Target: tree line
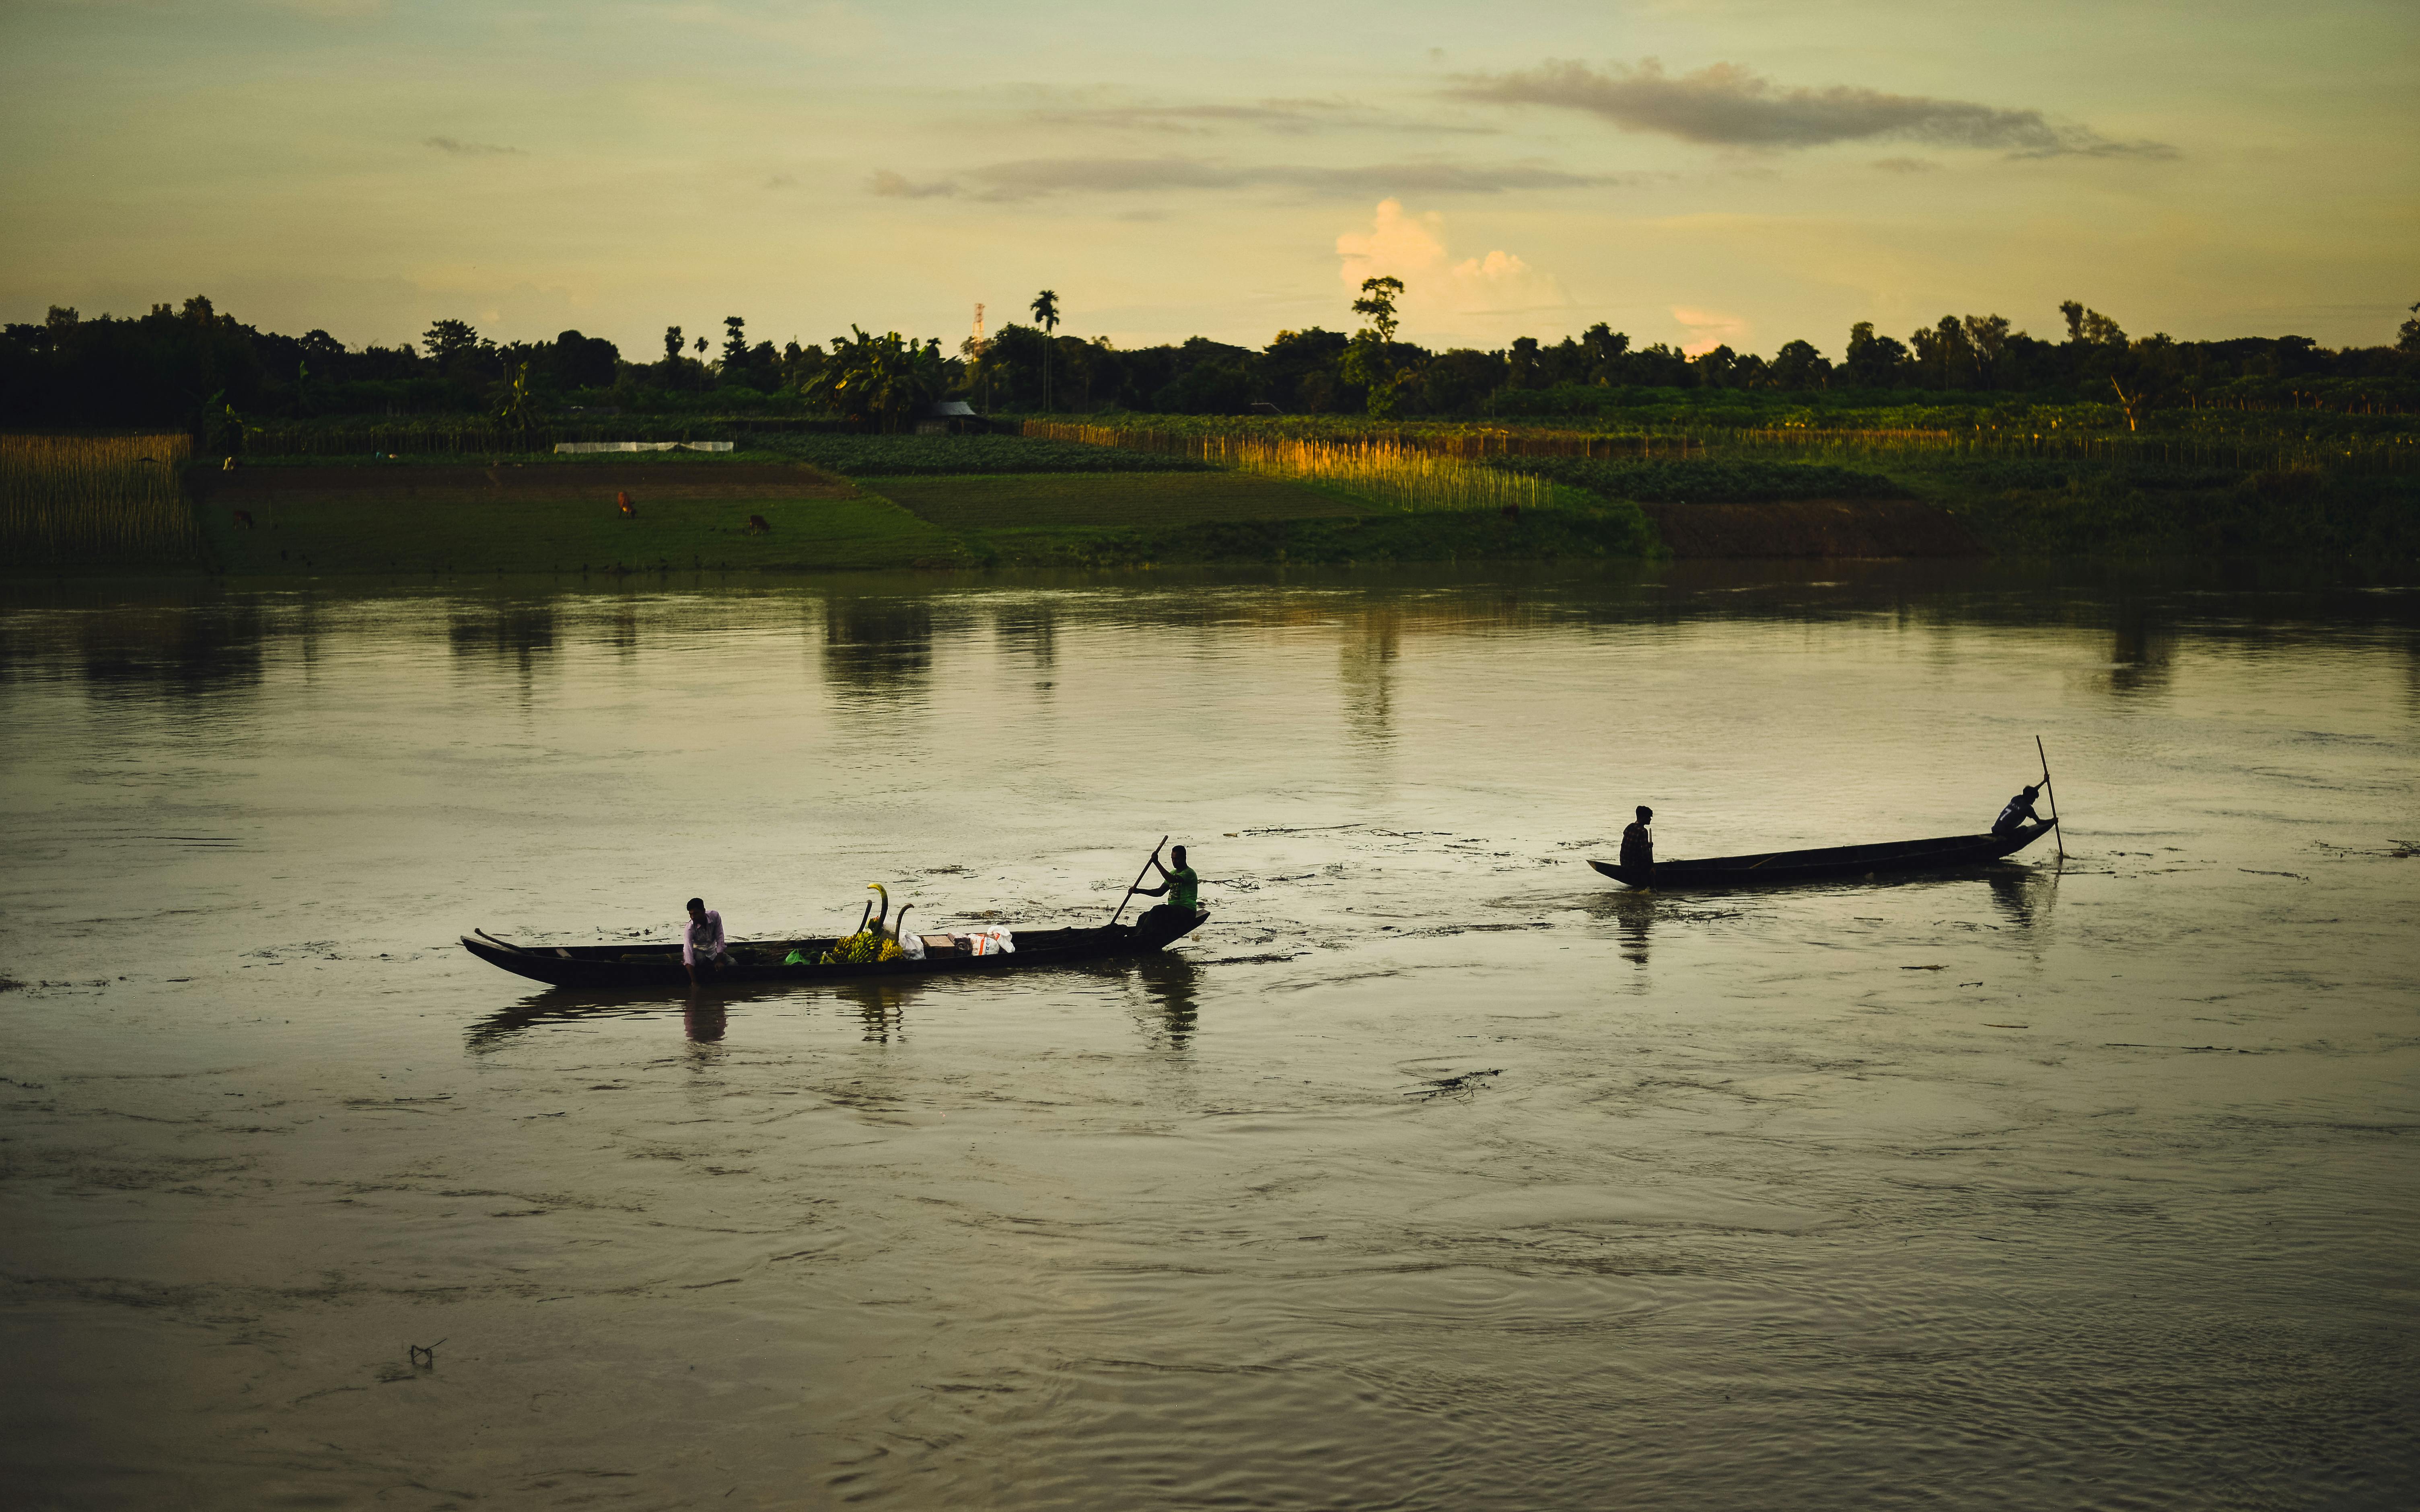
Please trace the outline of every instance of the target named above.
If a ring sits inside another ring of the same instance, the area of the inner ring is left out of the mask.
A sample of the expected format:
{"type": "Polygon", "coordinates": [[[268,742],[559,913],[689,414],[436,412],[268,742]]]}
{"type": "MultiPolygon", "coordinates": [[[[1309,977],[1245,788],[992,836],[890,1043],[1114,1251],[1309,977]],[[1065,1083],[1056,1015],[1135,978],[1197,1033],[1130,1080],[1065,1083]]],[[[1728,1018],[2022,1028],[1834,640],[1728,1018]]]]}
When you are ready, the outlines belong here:
{"type": "Polygon", "coordinates": [[[460,318],[435,319],[418,345],[349,347],[318,329],[295,337],[240,323],[201,296],[124,318],[53,307],[44,322],[0,326],[0,425],[160,426],[233,433],[265,419],[486,414],[508,424],[564,411],[841,414],[876,430],[910,424],[939,397],[964,397],[984,412],[1364,413],[1384,417],[1590,417],[1655,395],[1716,402],[1724,393],[1827,395],[1845,402],[1912,403],[1932,394],[2005,395],[2117,404],[2132,424],[2152,407],[2213,401],[2312,380],[2350,380],[2384,409],[2420,409],[2420,304],[2388,346],[2330,349],[2301,336],[2189,342],[2127,335],[2116,320],[2075,301],[2060,305],[2065,333],[2038,339],[2000,315],[1947,315],[1900,339],[1857,322],[1834,358],[1803,338],[1764,356],[1722,345],[1692,356],[1661,342],[1641,347],[1603,321],[1553,344],[1524,336],[1497,349],[1425,347],[1398,339],[1399,279],[1370,279],[1353,304],[1356,331],[1284,330],[1258,348],[1203,339],[1121,349],[1105,338],[1059,333],[1063,311],[1052,290],[1036,299],[1032,325],[1010,323],[979,346],[856,329],[825,344],[752,342],[742,316],[726,316],[719,333],[666,327],[659,357],[627,358],[613,342],[568,329],[551,342],[495,342],[460,318]]]}

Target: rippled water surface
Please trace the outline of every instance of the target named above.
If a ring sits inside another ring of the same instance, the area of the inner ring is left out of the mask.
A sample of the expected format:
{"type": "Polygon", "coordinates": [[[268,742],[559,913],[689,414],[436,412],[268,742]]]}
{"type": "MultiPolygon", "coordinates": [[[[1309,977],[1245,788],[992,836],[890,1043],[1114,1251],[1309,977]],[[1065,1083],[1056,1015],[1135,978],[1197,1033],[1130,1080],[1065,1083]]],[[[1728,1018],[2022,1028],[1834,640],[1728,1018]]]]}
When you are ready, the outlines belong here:
{"type": "Polygon", "coordinates": [[[15,1506],[2369,1507],[2401,1504],[2419,1473],[2420,1121],[2420,596],[2386,588],[2046,571],[1677,565],[1652,575],[1364,574],[1279,582],[838,579],[612,592],[30,593],[0,601],[0,971],[23,985],[0,994],[0,1466],[15,1506]],[[472,927],[564,944],[668,932],[693,892],[744,934],[846,928],[877,880],[925,922],[1100,918],[1161,833],[1191,845],[1212,922],[1162,959],[927,985],[623,998],[536,990],[450,943],[472,927]],[[1666,857],[1976,831],[2031,771],[2036,733],[2047,737],[2069,852],[1935,879],[1738,894],[1629,893],[1585,868],[1646,801],[1666,857]]]}

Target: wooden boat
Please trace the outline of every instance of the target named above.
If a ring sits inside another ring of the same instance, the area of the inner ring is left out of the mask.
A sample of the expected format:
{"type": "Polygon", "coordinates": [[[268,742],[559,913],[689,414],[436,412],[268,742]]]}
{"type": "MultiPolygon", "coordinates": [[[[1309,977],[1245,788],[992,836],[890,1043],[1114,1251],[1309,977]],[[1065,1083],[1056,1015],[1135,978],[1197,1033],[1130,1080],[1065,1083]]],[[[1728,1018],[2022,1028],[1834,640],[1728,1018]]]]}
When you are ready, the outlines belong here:
{"type": "MultiPolygon", "coordinates": [[[[1135,922],[1089,927],[1015,931],[1012,952],[979,955],[928,955],[926,959],[830,965],[782,964],[793,950],[813,961],[838,942],[832,937],[731,942],[733,964],[715,974],[715,984],[802,984],[860,980],[992,974],[1156,951],[1201,925],[1209,916],[1202,912],[1171,926],[1150,913],[1135,922]]],[[[476,931],[459,941],[472,955],[516,974],[557,986],[590,988],[688,988],[690,980],[677,942],[564,947],[522,947],[476,931]]]]}
{"type": "Polygon", "coordinates": [[[1633,887],[1727,887],[1964,868],[2000,859],[2020,851],[2055,827],[2046,820],[2006,834],[1986,834],[1662,862],[1648,871],[1598,860],[1589,862],[1597,871],[1633,887]]]}

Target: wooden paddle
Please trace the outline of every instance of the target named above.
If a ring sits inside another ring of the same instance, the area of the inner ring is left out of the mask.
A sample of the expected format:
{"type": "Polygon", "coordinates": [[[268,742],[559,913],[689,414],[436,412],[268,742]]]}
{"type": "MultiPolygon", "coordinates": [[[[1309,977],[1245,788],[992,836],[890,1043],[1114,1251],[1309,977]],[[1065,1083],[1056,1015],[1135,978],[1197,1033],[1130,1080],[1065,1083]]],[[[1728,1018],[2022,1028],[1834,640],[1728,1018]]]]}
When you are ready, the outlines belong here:
{"type": "Polygon", "coordinates": [[[2057,814],[2055,791],[2047,765],[2046,756],[2040,737],[2037,735],[2038,755],[2041,761],[2045,792],[2049,798],[2053,811],[2052,818],[2055,839],[2057,843],[2059,861],[2064,862],[2063,834],[2057,825],[2057,814]]]}
{"type": "Polygon", "coordinates": [[[1112,926],[1117,922],[1125,903],[1129,901],[1157,856],[1161,848],[1165,846],[1169,837],[1165,835],[1140,871],[1135,880],[1122,898],[1109,922],[1112,926]]]}

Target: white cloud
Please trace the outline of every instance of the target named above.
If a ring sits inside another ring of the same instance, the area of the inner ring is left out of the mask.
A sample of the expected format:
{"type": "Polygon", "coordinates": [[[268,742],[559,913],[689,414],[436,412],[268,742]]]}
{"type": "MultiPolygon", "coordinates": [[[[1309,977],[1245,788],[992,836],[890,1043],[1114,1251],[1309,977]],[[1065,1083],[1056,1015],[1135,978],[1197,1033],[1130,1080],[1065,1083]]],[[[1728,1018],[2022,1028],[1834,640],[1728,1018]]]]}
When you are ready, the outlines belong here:
{"type": "Polygon", "coordinates": [[[1681,349],[1690,357],[1701,355],[1720,346],[1730,345],[1737,351],[1752,329],[1745,319],[1735,315],[1695,307],[1675,305],[1671,310],[1672,317],[1688,332],[1681,349]]]}
{"type": "Polygon", "coordinates": [[[1508,317],[1569,308],[1572,301],[1555,278],[1531,267],[1520,256],[1500,249],[1455,261],[1447,248],[1443,216],[1435,212],[1414,216],[1398,200],[1389,198],[1377,205],[1370,230],[1341,234],[1336,242],[1342,282],[1357,293],[1364,279],[1389,275],[1403,279],[1406,286],[1402,304],[1407,338],[1419,330],[1491,332],[1508,317]]]}

